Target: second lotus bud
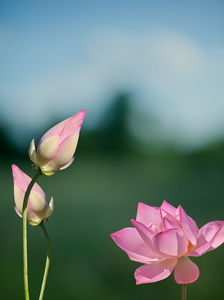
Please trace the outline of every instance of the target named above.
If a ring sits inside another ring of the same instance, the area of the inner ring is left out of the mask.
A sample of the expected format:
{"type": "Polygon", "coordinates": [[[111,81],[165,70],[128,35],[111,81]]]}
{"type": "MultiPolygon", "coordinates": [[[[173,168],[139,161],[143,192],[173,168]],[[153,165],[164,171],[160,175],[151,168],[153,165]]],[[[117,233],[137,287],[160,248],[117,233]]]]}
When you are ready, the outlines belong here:
{"type": "MultiPolygon", "coordinates": [[[[46,196],[44,192],[39,185],[35,183],[32,189],[28,200],[27,209],[27,219],[31,225],[35,226],[39,224],[43,221],[47,219],[53,213],[54,207],[54,202],[52,196],[48,207],[46,196]]],[[[18,215],[22,218],[23,204],[25,193],[31,180],[32,179],[28,176],[15,165],[12,165],[13,178],[14,182],[14,193],[15,205],[16,203],[15,209],[18,215]]]]}

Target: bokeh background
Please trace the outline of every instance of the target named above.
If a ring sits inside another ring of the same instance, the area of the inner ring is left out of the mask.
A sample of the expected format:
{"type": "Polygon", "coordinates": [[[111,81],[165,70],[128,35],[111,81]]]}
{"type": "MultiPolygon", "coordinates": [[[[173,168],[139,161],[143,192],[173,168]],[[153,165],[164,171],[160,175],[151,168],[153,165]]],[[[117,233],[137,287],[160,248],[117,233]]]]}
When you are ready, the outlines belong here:
{"type": "MultiPolygon", "coordinates": [[[[1,202],[2,208],[0,234],[1,239],[0,300],[23,299],[21,220],[14,212],[13,185],[10,164],[16,164],[31,177],[34,173],[27,153],[30,142],[34,137],[37,143],[42,134],[53,125],[83,109],[87,111],[73,165],[49,178],[41,176],[38,182],[49,198],[53,196],[55,200],[55,211],[47,224],[52,246],[52,260],[45,295],[47,300],[64,299],[109,299],[181,299],[181,287],[175,283],[173,275],[158,283],[136,286],[133,274],[139,263],[130,261],[125,253],[115,245],[109,234],[131,225],[130,219],[135,218],[138,201],[154,206],[160,206],[164,199],[175,206],[182,205],[190,216],[195,219],[199,227],[212,220],[224,220],[224,100],[224,41],[223,37],[224,13],[224,4],[223,0],[205,1],[149,1],[116,0],[110,1],[68,1],[24,1],[0,0],[0,7],[0,157],[1,163],[0,172],[1,202]]],[[[188,299],[220,299],[223,294],[224,262],[224,245],[216,250],[193,260],[198,264],[201,273],[199,279],[188,287],[188,299]]],[[[46,248],[41,229],[28,227],[30,295],[33,299],[38,297],[45,260],[46,248]]]]}

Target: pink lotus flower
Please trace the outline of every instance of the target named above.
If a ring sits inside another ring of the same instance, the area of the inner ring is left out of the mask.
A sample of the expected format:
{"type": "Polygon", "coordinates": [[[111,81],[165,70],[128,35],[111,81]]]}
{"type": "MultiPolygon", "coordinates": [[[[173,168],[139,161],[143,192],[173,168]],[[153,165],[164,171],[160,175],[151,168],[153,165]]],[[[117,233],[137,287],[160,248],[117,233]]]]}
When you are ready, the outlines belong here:
{"type": "Polygon", "coordinates": [[[134,227],[125,228],[110,235],[116,244],[127,253],[130,259],[144,264],[135,271],[136,284],[151,283],[167,278],[174,269],[174,276],[177,283],[182,284],[186,284],[191,283],[197,280],[199,276],[199,270],[196,264],[189,259],[189,256],[197,257],[220,246],[224,241],[224,221],[216,221],[208,223],[199,230],[194,220],[190,218],[180,205],[177,209],[165,201],[164,201],[160,207],[152,207],[142,203],[138,203],[138,208],[136,220],[131,220],[134,227]]]}
{"type": "Polygon", "coordinates": [[[55,173],[53,171],[61,170],[66,168],[73,162],[74,158],[73,156],[75,152],[77,145],[80,131],[81,127],[85,114],[85,110],[81,110],[81,111],[69,118],[63,121],[56,125],[45,133],[40,140],[36,152],[34,140],[31,141],[29,152],[30,159],[33,161],[37,168],[40,168],[42,172],[47,175],[52,175],[55,173]]]}
{"type": "MultiPolygon", "coordinates": [[[[50,201],[49,206],[47,206],[47,202],[45,194],[38,184],[35,183],[32,189],[28,200],[27,209],[27,219],[31,225],[35,226],[39,224],[44,220],[48,218],[53,213],[54,207],[54,202],[52,197],[50,201]]],[[[12,165],[13,178],[14,182],[14,196],[16,207],[15,205],[15,210],[18,215],[22,217],[23,204],[24,198],[25,193],[30,182],[32,179],[19,169],[16,165],[12,165]]]]}

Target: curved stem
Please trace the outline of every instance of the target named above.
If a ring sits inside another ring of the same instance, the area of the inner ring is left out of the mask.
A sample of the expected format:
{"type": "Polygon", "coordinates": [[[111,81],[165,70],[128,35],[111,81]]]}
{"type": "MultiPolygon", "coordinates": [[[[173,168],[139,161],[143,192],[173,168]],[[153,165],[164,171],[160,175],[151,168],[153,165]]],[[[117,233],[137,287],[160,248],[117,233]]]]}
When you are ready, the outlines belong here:
{"type": "Polygon", "coordinates": [[[43,220],[40,224],[41,227],[44,233],[47,245],[47,256],[46,261],[44,274],[42,284],[40,293],[39,300],[42,300],[43,298],[44,293],[47,279],[49,268],[51,256],[51,252],[50,243],[49,237],[43,222],[43,220]]]}
{"type": "Polygon", "coordinates": [[[28,269],[27,250],[27,209],[28,199],[33,186],[37,180],[39,176],[40,174],[41,176],[41,171],[39,168],[36,174],[31,181],[25,193],[24,198],[23,205],[22,218],[23,238],[23,269],[24,285],[25,299],[28,300],[29,300],[29,296],[28,279],[28,269]]]}
{"type": "Polygon", "coordinates": [[[187,285],[186,284],[182,284],[182,300],[186,300],[186,293],[187,285]]]}

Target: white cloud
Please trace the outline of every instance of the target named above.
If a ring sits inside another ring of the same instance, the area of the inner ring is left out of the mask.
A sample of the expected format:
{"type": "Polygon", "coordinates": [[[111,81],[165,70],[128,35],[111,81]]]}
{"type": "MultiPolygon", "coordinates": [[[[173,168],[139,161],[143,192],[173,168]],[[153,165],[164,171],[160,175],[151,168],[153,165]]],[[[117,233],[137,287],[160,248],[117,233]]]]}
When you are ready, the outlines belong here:
{"type": "Polygon", "coordinates": [[[133,89],[139,93],[138,104],[144,111],[152,109],[154,113],[161,123],[165,132],[178,138],[182,144],[199,144],[224,128],[224,121],[221,113],[224,108],[222,96],[224,87],[223,48],[216,49],[212,47],[206,49],[188,36],[171,30],[159,30],[143,35],[105,29],[97,32],[93,32],[83,40],[81,48],[85,49],[84,55],[71,57],[71,66],[51,70],[37,78],[31,76],[17,85],[10,82],[2,90],[10,110],[11,120],[26,123],[35,123],[38,127],[40,119],[47,122],[50,114],[60,112],[66,114],[69,109],[72,115],[78,107],[87,109],[87,116],[91,119],[98,118],[100,109],[105,106],[104,100],[117,89],[133,89]],[[18,109],[23,112],[18,115],[18,109]]]}

